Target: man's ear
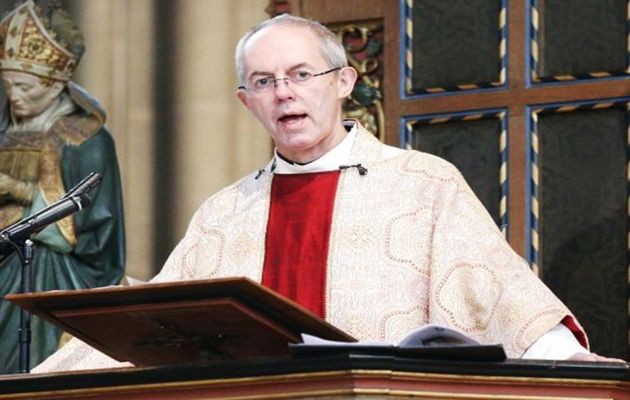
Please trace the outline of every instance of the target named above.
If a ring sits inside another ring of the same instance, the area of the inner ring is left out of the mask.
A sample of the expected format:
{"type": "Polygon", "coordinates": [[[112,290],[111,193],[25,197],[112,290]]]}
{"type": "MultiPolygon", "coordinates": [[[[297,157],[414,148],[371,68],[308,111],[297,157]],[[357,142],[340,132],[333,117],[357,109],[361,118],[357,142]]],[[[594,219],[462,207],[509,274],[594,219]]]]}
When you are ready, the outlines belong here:
{"type": "Polygon", "coordinates": [[[339,71],[338,84],[339,94],[341,98],[348,97],[351,93],[354,87],[358,74],[356,70],[352,67],[344,67],[339,71]]]}
{"type": "Polygon", "coordinates": [[[237,89],[237,90],[236,94],[241,103],[247,108],[249,108],[248,100],[246,91],[243,89],[237,89]]]}

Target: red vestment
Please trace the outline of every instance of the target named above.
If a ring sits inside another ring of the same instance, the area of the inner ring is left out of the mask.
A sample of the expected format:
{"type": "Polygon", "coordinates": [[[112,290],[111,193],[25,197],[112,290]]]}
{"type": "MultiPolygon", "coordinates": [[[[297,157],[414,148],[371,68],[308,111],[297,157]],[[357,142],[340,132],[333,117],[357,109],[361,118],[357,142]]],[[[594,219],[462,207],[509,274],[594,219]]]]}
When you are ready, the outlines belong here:
{"type": "Polygon", "coordinates": [[[334,202],[340,171],[336,171],[288,175],[276,174],[273,179],[270,206],[265,245],[265,255],[262,280],[263,284],[324,318],[325,308],[326,268],[334,202]]]}

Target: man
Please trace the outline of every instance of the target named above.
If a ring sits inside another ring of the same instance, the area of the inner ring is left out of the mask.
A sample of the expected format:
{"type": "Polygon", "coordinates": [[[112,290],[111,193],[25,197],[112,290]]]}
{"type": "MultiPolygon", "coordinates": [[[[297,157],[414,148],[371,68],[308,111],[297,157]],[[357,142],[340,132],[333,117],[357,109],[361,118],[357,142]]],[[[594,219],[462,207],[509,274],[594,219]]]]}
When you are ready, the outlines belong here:
{"type": "MultiPolygon", "coordinates": [[[[331,32],[315,22],[284,15],[262,23],[243,37],[236,48],[236,63],[240,81],[237,97],[266,128],[276,145],[275,155],[267,166],[231,185],[207,200],[194,215],[187,232],[153,282],[234,276],[247,276],[298,302],[360,340],[383,340],[395,343],[417,327],[430,322],[454,327],[485,343],[502,343],[509,357],[603,359],[588,352],[586,335],[568,309],[550,292],[512,250],[457,170],[442,159],[419,152],[402,150],[381,144],[355,121],[342,121],[341,107],[344,98],[350,94],[358,73],[348,66],[342,46],[331,32]]],[[[121,366],[77,341],[44,363],[38,371],[121,366]]]]}
{"type": "MultiPolygon", "coordinates": [[[[113,141],[104,125],[105,115],[99,104],[87,93],[69,80],[84,50],[82,36],[67,14],[53,2],[36,3],[29,1],[20,5],[0,22],[0,73],[7,100],[7,106],[0,121],[0,229],[5,227],[53,203],[91,172],[99,172],[103,178],[99,187],[91,193],[92,203],[90,207],[45,228],[34,237],[33,284],[35,291],[83,288],[115,284],[121,279],[124,266],[124,235],[120,180],[113,141]]],[[[19,308],[4,300],[0,300],[0,373],[18,372],[18,350],[19,308]]],[[[35,317],[32,323],[32,334],[30,366],[36,365],[57,349],[61,330],[35,317]]],[[[14,255],[0,261],[0,296],[20,292],[21,260],[14,255]]]]}

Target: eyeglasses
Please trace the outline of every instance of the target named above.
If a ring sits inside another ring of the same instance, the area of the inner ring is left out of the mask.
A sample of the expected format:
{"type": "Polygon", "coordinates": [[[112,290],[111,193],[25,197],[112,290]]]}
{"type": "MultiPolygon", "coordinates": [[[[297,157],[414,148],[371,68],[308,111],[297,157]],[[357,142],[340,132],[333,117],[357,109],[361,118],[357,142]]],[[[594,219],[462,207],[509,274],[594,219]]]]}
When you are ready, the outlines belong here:
{"type": "Polygon", "coordinates": [[[289,72],[286,77],[280,78],[275,78],[271,76],[267,76],[259,78],[253,81],[252,87],[248,88],[244,85],[239,86],[238,89],[249,90],[262,93],[271,89],[277,87],[279,81],[284,81],[287,86],[289,82],[299,86],[303,86],[313,78],[315,77],[322,76],[341,69],[343,67],[336,67],[320,73],[313,74],[303,70],[297,70],[289,72]]]}

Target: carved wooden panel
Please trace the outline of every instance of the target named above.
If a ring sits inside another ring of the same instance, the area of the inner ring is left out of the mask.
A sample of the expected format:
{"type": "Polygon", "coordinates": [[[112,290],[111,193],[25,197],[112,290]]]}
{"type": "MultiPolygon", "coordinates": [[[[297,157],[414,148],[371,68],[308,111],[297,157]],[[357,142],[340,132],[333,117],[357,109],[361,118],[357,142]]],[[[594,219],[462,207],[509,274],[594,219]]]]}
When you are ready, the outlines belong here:
{"type": "Polygon", "coordinates": [[[349,65],[355,68],[358,73],[358,78],[351,96],[347,100],[344,105],[344,117],[356,119],[367,129],[380,139],[384,141],[385,123],[382,86],[383,68],[383,23],[381,19],[372,21],[359,21],[354,23],[337,25],[331,24],[330,28],[335,31],[344,45],[348,58],[349,65]]]}
{"type": "Polygon", "coordinates": [[[546,108],[533,110],[532,159],[532,203],[537,204],[531,211],[533,220],[531,257],[535,267],[539,268],[543,279],[557,295],[561,297],[583,324],[594,348],[601,352],[626,358],[628,354],[624,349],[627,342],[626,319],[622,317],[627,313],[628,267],[628,116],[625,103],[566,105],[561,108],[546,108]]]}
{"type": "Polygon", "coordinates": [[[408,53],[406,60],[406,90],[408,95],[471,89],[498,86],[505,83],[505,72],[503,63],[505,59],[505,4],[501,1],[475,0],[445,0],[437,2],[433,0],[415,0],[407,2],[405,9],[405,46],[408,53]]]}
{"type": "Polygon", "coordinates": [[[535,0],[531,6],[532,54],[532,77],[535,82],[598,78],[628,74],[628,15],[630,11],[627,0],[583,0],[563,1],[535,0]]]}

